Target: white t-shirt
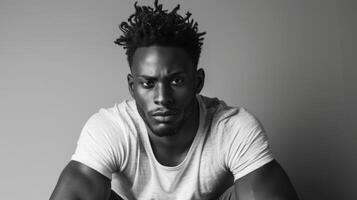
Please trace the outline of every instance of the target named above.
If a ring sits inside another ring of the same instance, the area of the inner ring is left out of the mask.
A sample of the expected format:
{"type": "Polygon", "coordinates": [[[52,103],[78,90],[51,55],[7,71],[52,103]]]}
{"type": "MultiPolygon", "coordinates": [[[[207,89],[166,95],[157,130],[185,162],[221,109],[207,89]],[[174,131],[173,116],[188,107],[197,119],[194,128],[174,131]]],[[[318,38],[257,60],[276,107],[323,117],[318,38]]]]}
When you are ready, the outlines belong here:
{"type": "Polygon", "coordinates": [[[134,100],[128,100],[109,108],[101,109],[90,117],[83,128],[74,154],[71,159],[82,163],[97,171],[112,180],[112,189],[125,199],[146,199],[166,199],[188,200],[197,199],[208,199],[215,198],[230,186],[236,180],[269,162],[273,159],[265,132],[257,119],[243,108],[228,107],[224,102],[217,99],[197,95],[200,113],[199,128],[191,146],[185,158],[179,165],[171,167],[160,164],[156,159],[151,147],[145,123],[138,113],[134,100]]]}

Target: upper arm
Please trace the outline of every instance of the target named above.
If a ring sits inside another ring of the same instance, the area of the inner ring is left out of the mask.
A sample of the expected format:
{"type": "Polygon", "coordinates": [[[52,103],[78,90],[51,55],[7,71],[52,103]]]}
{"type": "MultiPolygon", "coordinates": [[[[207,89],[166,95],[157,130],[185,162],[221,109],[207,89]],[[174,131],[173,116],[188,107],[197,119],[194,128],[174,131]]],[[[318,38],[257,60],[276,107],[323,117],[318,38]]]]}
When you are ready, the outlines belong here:
{"type": "Polygon", "coordinates": [[[78,162],[74,161],[70,161],[61,174],[57,184],[49,200],[79,200],[83,199],[88,200],[104,200],[109,198],[110,192],[110,179],[101,174],[87,166],[78,162]]]}
{"type": "Polygon", "coordinates": [[[126,142],[125,144],[126,139],[120,130],[107,115],[105,110],[101,110],[101,111],[91,116],[86,123],[83,128],[80,135],[75,152],[70,159],[80,162],[93,169],[94,169],[110,179],[113,172],[118,171],[123,165],[124,160],[125,156],[126,142]]]}
{"type": "Polygon", "coordinates": [[[241,109],[237,115],[231,121],[227,126],[228,128],[227,133],[225,136],[225,145],[223,146],[224,164],[229,171],[231,171],[234,177],[234,181],[259,168],[274,159],[270,147],[267,135],[263,127],[256,117],[249,113],[245,109],[241,109]]]}
{"type": "Polygon", "coordinates": [[[234,192],[237,199],[244,200],[248,200],[252,199],[259,200],[298,200],[297,195],[287,175],[279,164],[274,160],[250,173],[235,181],[234,186],[234,192]]]}

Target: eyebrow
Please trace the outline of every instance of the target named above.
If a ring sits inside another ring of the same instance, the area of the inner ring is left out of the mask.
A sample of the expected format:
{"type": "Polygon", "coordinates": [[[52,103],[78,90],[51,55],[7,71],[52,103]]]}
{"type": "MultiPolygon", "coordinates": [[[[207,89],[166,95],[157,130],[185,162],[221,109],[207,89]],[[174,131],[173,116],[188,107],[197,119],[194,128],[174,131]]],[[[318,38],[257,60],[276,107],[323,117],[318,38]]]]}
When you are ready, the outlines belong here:
{"type": "MultiPolygon", "coordinates": [[[[167,75],[169,77],[175,76],[183,74],[187,74],[187,72],[183,71],[176,71],[178,72],[174,72],[167,75]]],[[[138,75],[137,78],[153,79],[156,79],[157,77],[146,75],[138,75]]]]}

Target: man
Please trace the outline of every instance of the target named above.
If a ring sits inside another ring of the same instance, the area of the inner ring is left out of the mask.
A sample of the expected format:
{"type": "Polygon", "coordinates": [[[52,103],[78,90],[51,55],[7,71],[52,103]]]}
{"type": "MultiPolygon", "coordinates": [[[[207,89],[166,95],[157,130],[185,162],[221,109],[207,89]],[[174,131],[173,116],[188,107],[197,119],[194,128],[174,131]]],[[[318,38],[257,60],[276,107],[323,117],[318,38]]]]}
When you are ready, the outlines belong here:
{"type": "Polygon", "coordinates": [[[82,130],[75,153],[63,171],[50,200],[78,199],[82,200],[125,199],[198,199],[283,200],[296,200],[297,196],[286,174],[277,162],[273,159],[264,130],[255,117],[243,108],[230,107],[220,100],[199,95],[204,83],[205,72],[197,67],[204,33],[198,33],[197,24],[190,17],[190,12],[184,17],[177,14],[179,6],[168,12],[161,6],[156,0],[153,7],[135,5],[136,12],[120,25],[123,35],[114,42],[125,47],[131,72],[127,78],[130,93],[134,100],[125,101],[110,108],[101,109],[89,119],[82,130]]]}

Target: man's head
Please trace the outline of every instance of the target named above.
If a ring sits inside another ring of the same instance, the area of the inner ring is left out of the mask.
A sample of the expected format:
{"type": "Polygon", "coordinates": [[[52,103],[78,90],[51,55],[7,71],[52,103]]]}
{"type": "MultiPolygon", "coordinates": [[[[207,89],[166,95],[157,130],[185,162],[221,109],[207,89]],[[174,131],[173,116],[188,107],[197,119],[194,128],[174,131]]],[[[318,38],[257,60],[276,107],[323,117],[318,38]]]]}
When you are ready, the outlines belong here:
{"type": "Polygon", "coordinates": [[[155,0],[155,8],[144,6],[140,7],[135,4],[136,13],[129,17],[129,23],[124,22],[120,25],[120,29],[125,33],[115,43],[124,46],[127,54],[131,72],[128,76],[129,91],[135,100],[139,112],[146,124],[156,136],[169,136],[174,135],[184,127],[190,126],[193,122],[192,118],[196,100],[195,97],[202,89],[204,81],[204,71],[197,68],[203,38],[201,36],[205,33],[198,33],[197,23],[190,19],[190,13],[187,13],[185,18],[177,14],[178,6],[172,11],[168,13],[166,10],[162,10],[162,6],[155,0]]]}
{"type": "Polygon", "coordinates": [[[200,55],[204,32],[199,33],[197,28],[198,24],[194,20],[190,19],[191,13],[187,12],[185,17],[183,17],[177,13],[181,5],[177,5],[171,12],[162,9],[162,5],[158,4],[158,0],[155,0],[154,4],[154,8],[147,6],[138,6],[136,1],[134,5],[135,9],[135,13],[128,18],[128,22],[122,22],[119,27],[123,34],[114,43],[121,45],[125,49],[130,68],[131,68],[134,54],[137,48],[156,45],[163,46],[171,46],[180,47],[185,49],[197,68],[197,66],[200,55]]]}

